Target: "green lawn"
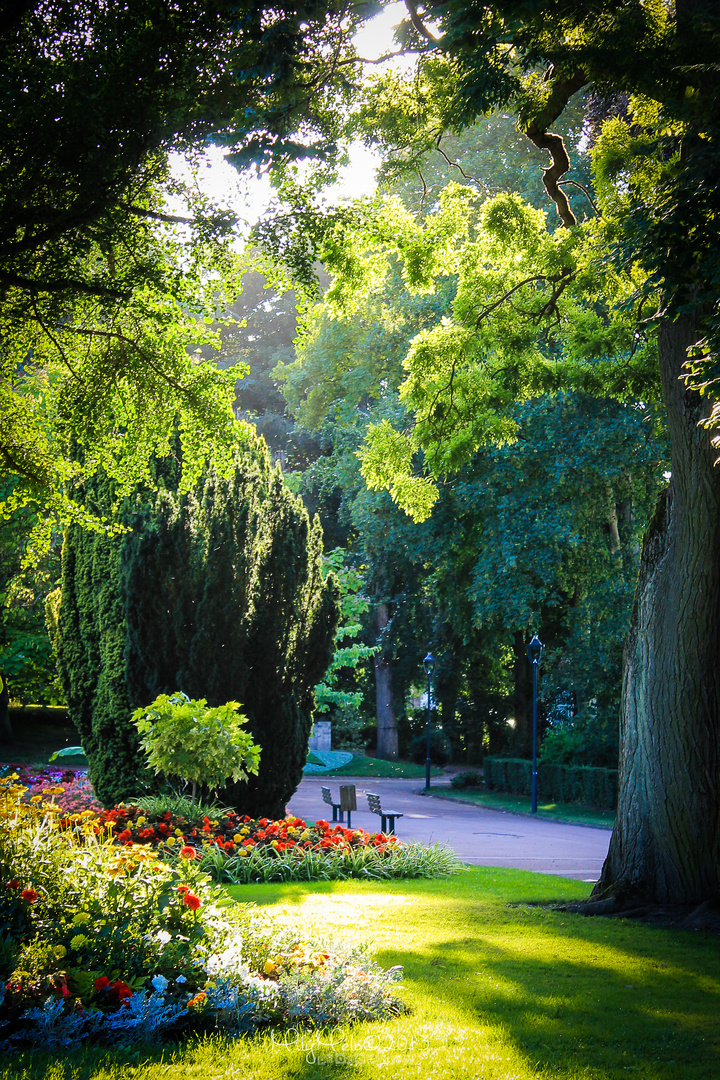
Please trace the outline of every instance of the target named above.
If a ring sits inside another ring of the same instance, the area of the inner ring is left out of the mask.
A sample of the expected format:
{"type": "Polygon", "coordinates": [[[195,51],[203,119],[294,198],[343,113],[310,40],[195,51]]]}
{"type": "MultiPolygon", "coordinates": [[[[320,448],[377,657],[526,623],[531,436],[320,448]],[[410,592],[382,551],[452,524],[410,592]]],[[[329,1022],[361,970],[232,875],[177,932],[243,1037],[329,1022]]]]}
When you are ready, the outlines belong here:
{"type": "MultiPolygon", "coordinates": [[[[418,765],[412,762],[402,761],[388,761],[363,755],[355,755],[352,760],[343,766],[321,775],[326,776],[348,776],[388,778],[425,778],[425,765],[418,765]]],[[[431,776],[438,776],[443,774],[443,770],[438,768],[431,768],[431,776]]]]}
{"type": "Polygon", "coordinates": [[[720,939],[701,934],[651,928],[625,921],[593,919],[545,909],[535,904],[585,896],[589,887],[583,883],[506,869],[470,868],[454,879],[390,883],[319,883],[234,887],[231,895],[268,906],[285,917],[319,925],[345,938],[372,937],[382,965],[404,964],[407,976],[402,994],[411,1011],[399,1019],[344,1031],[291,1035],[233,1041],[213,1036],[184,1047],[148,1048],[139,1052],[94,1050],[52,1057],[29,1054],[0,1065],[0,1080],[216,1080],[324,1080],[328,1078],[479,1080],[717,1080],[720,1055],[720,939]]]}
{"type": "MultiPolygon", "coordinates": [[[[531,814],[531,798],[526,796],[469,789],[443,788],[440,797],[473,804],[525,814],[531,814]]],[[[615,816],[614,812],[604,812],[576,804],[538,802],[537,816],[561,821],[613,828],[615,816]]]]}

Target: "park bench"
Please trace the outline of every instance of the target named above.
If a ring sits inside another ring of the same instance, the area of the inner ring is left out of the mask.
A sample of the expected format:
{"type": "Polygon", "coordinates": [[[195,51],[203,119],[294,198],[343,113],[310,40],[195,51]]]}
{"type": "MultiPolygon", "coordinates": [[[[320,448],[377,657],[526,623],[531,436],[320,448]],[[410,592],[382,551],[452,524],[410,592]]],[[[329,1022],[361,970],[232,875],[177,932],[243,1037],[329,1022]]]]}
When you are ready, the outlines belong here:
{"type": "Polygon", "coordinates": [[[381,817],[381,829],[383,833],[395,834],[395,819],[403,816],[401,812],[383,810],[381,804],[381,800],[379,795],[366,792],[370,811],[381,817]],[[389,819],[389,829],[386,828],[386,823],[389,819]]]}
{"type": "Polygon", "coordinates": [[[347,812],[347,827],[351,829],[351,812],[357,808],[356,799],[356,790],[354,785],[340,785],[340,803],[334,802],[330,789],[324,786],[321,788],[323,800],[325,803],[332,807],[333,813],[332,821],[338,821],[338,813],[340,823],[344,823],[344,813],[347,812]]]}

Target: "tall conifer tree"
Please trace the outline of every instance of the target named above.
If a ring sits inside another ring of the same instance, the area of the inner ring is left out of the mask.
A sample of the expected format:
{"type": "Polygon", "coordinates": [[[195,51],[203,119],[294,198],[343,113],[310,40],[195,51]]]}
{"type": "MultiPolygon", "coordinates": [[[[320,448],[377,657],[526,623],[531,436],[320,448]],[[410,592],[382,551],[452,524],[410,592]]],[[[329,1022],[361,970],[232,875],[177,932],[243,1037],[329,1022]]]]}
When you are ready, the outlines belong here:
{"type": "MultiPolygon", "coordinates": [[[[335,580],[321,580],[322,537],[318,522],[312,525],[300,500],[285,487],[279,472],[273,472],[264,443],[249,433],[238,444],[234,474],[226,479],[210,467],[192,492],[180,495],[172,471],[159,467],[157,492],[139,492],[118,514],[130,531],[121,537],[97,536],[72,527],[66,535],[58,651],[71,714],[89,757],[91,779],[100,798],[108,804],[137,794],[149,780],[129,717],[134,708],[148,704],[159,693],[181,689],[214,705],[230,700],[241,701],[254,739],[262,748],[259,774],[248,784],[232,784],[222,795],[245,814],[279,816],[300,780],[311,726],[313,691],[331,660],[339,600],[335,580]]],[[[100,482],[94,491],[99,508],[108,507],[111,492],[100,482]]]]}

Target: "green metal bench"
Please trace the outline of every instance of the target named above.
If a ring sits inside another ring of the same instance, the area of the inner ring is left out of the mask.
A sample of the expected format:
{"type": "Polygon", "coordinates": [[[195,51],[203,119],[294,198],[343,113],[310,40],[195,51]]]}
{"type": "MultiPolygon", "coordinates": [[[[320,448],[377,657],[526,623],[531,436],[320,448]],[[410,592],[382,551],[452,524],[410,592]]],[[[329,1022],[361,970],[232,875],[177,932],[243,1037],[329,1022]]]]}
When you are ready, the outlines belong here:
{"type": "Polygon", "coordinates": [[[395,834],[395,820],[405,815],[399,812],[383,810],[381,804],[381,799],[379,795],[366,792],[370,812],[377,814],[381,817],[381,829],[383,833],[391,834],[395,834]],[[389,830],[386,826],[387,821],[389,821],[389,830]]]}
{"type": "Polygon", "coordinates": [[[338,813],[341,824],[344,820],[344,815],[340,803],[335,803],[329,788],[324,786],[321,788],[323,800],[326,804],[332,807],[332,818],[333,822],[338,821],[338,813]]]}
{"type": "Polygon", "coordinates": [[[330,789],[326,787],[322,787],[321,789],[324,802],[331,806],[333,810],[333,821],[337,821],[339,812],[339,822],[344,823],[344,813],[347,812],[347,827],[351,829],[351,812],[357,809],[356,796],[356,790],[354,785],[340,785],[340,803],[334,803],[330,789]]]}

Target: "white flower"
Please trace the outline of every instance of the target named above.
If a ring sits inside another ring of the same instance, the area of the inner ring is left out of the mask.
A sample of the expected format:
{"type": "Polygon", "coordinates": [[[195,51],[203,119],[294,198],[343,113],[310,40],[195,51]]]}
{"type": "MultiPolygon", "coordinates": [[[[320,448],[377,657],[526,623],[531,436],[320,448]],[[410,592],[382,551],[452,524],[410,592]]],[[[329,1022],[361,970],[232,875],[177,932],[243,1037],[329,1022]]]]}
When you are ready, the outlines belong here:
{"type": "Polygon", "coordinates": [[[170,942],[172,938],[172,936],[168,931],[164,930],[160,930],[156,935],[156,939],[159,941],[162,946],[170,942]]]}
{"type": "Polygon", "coordinates": [[[170,982],[163,975],[159,974],[151,979],[151,984],[156,991],[164,992],[167,988],[170,982]]]}

